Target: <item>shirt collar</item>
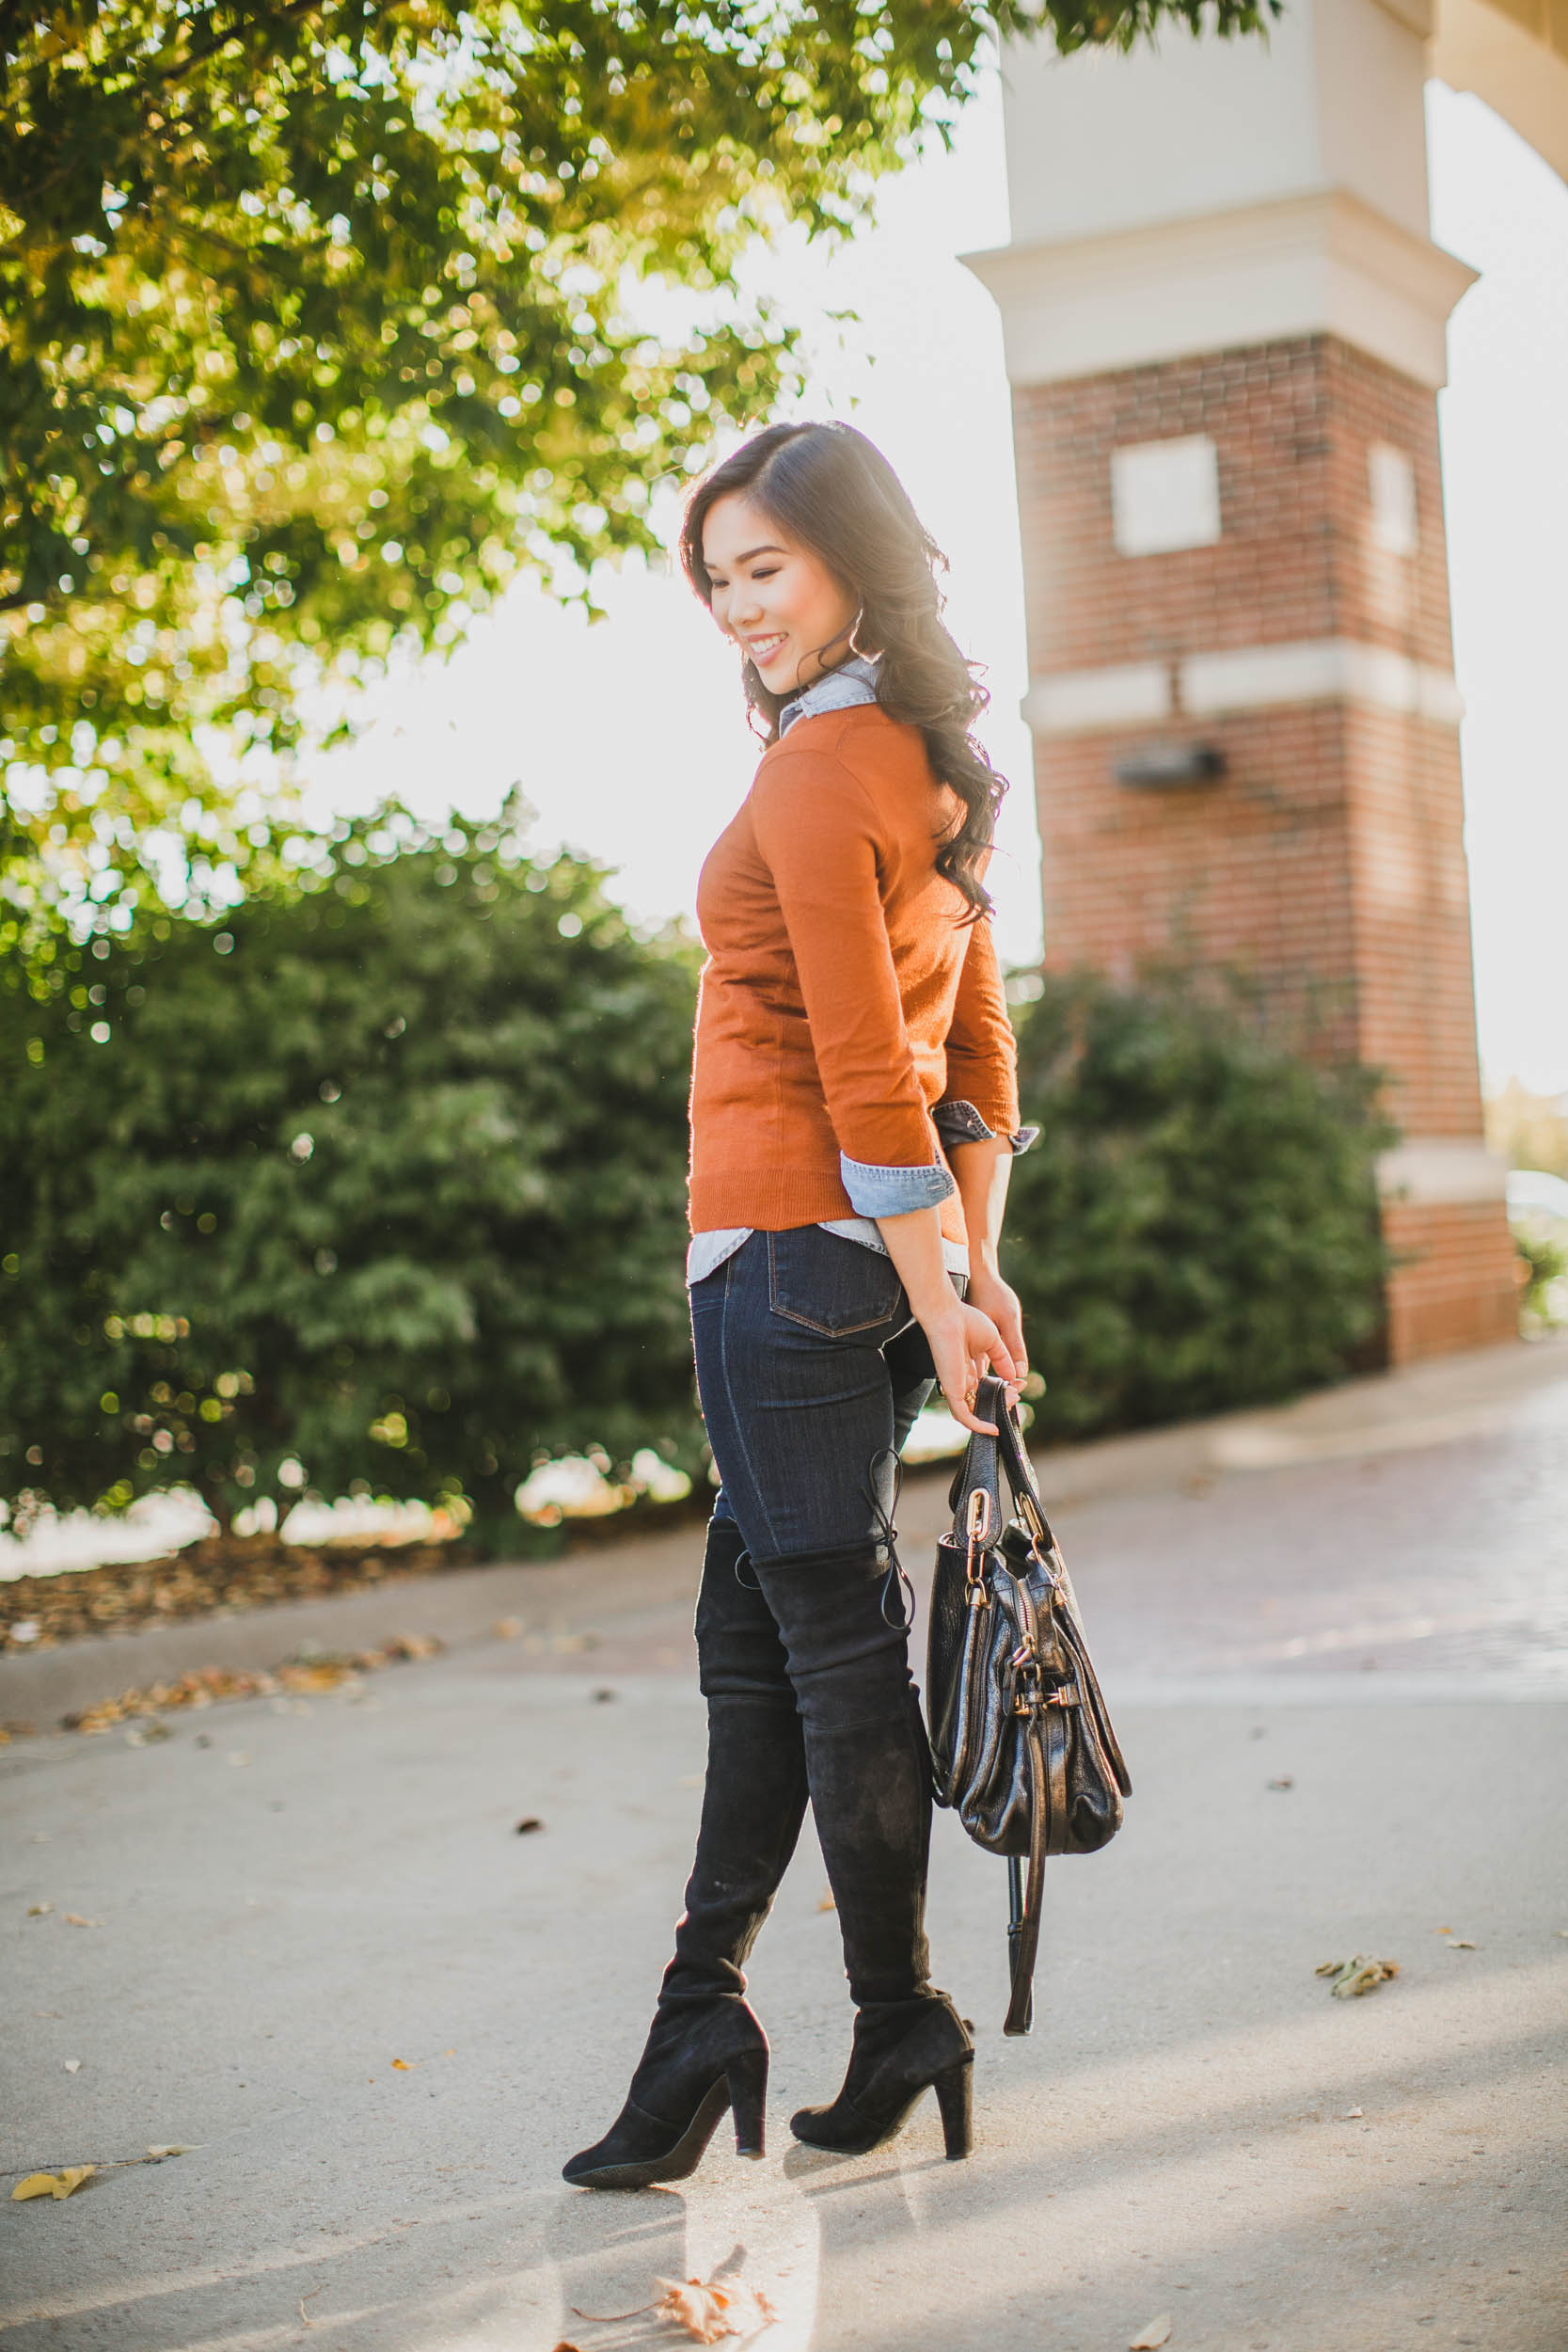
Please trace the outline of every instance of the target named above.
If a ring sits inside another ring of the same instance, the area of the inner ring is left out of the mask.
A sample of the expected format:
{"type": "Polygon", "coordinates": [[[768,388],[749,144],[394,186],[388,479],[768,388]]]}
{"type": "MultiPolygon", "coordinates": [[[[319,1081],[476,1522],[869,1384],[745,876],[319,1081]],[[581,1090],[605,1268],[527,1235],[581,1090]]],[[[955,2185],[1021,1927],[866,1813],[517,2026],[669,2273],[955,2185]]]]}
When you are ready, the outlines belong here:
{"type": "Polygon", "coordinates": [[[781,739],[797,720],[831,710],[874,704],[877,700],[877,662],[857,654],[790,698],[782,707],[776,726],[781,739]]]}

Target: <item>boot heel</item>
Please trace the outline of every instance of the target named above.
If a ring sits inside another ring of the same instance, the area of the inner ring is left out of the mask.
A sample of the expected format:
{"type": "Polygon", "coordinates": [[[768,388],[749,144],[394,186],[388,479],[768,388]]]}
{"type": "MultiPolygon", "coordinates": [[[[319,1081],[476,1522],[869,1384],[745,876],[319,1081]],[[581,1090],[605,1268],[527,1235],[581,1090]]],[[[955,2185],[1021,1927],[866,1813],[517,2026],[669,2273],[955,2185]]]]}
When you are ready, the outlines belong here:
{"type": "Polygon", "coordinates": [[[732,2061],[726,2071],[726,2083],[733,2113],[737,2155],[754,2159],[765,2155],[765,2113],[768,2056],[766,2049],[746,2054],[732,2061]]]}
{"type": "Polygon", "coordinates": [[[973,2152],[973,2063],[967,2059],[936,2077],[933,2085],[938,2100],[943,2132],[945,2156],[950,2160],[965,2158],[973,2152]]]}

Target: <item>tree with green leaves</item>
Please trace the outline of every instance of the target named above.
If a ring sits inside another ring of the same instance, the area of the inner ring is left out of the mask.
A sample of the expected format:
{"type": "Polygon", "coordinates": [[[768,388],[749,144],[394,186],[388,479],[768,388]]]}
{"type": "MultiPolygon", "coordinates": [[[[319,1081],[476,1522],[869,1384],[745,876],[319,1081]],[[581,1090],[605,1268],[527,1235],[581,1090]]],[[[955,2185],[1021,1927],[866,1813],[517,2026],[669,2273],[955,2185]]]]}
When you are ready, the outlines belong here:
{"type": "Polygon", "coordinates": [[[793,369],[790,326],[737,294],[739,255],[781,216],[834,235],[866,216],[877,178],[949,127],[997,33],[1130,45],[1166,16],[1227,32],[1253,28],[1278,0],[41,0],[0,11],[0,946],[54,897],[105,911],[147,882],[147,835],[189,845],[189,887],[254,850],[231,814],[237,781],[272,766],[389,648],[449,645],[522,565],[550,573],[650,545],[650,495],[703,459],[717,427],[764,417],[793,369]]]}
{"type": "Polygon", "coordinates": [[[70,992],[0,985],[0,1493],[16,1508],[107,1504],[189,1481],[221,1519],[265,1496],[286,1510],[304,1489],[467,1502],[481,1544],[517,1542],[514,1491],[542,1455],[598,1448],[624,1466],[641,1446],[701,1473],[682,1260],[694,952],[679,936],[641,939],[603,895],[599,869],[571,857],[531,862],[504,818],[431,837],[395,808],[321,839],[283,841],[294,886],[255,891],[218,926],[142,911],[129,935],[100,934],[70,992]]]}

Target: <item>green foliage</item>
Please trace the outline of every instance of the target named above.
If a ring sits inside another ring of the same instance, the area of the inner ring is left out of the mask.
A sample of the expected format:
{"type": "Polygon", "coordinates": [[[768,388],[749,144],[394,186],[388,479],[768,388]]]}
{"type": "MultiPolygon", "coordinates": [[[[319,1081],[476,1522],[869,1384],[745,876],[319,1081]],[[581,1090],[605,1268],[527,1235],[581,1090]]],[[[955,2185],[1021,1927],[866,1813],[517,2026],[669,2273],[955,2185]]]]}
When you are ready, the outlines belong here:
{"type": "MultiPolygon", "coordinates": [[[[13,1506],[107,1504],[187,1478],[223,1517],[243,1502],[360,1491],[470,1502],[482,1542],[517,1541],[512,1493],[543,1454],[602,1448],[618,1464],[646,1444],[692,1471],[702,1461],[682,1273],[685,1122],[695,959],[680,939],[640,940],[582,861],[529,862],[506,818],[432,839],[396,809],[318,840],[282,839],[268,853],[294,882],[259,891],[217,924],[159,914],[62,953],[51,978],[0,970],[0,1492],[13,1506]]],[[[1225,1008],[1195,1003],[1172,984],[1128,991],[1085,978],[1053,982],[1020,1017],[1022,1097],[1043,1139],[1015,1168],[1006,1256],[1047,1389],[1038,1425],[1051,1438],[1131,1426],[1280,1397],[1340,1372],[1381,1316],[1371,1156],[1387,1143],[1365,1073],[1319,1073],[1225,1008]]]]}
{"type": "Polygon", "coordinates": [[[1,915],[24,930],[56,897],[150,895],[144,836],[158,826],[204,841],[211,860],[247,860],[251,845],[225,814],[245,755],[286,753],[331,694],[392,646],[451,644],[515,571],[648,547],[651,490],[699,463],[718,423],[763,417],[792,369],[788,329],[737,295],[734,264],[748,241],[782,214],[833,233],[865,216],[876,178],[951,124],[991,32],[1053,25],[1059,45],[1132,41],[1168,13],[1230,32],[1260,22],[1255,0],[1047,1],[896,0],[873,10],[848,0],[68,0],[0,12],[0,643],[1,915]]]}
{"type": "Polygon", "coordinates": [[[1134,1426],[1276,1399],[1337,1375],[1381,1322],[1380,1279],[1388,1263],[1375,1218],[1372,1156],[1393,1138],[1372,1111],[1375,1082],[1363,1073],[1323,1073],[1269,1040],[1236,1005],[1203,1002],[1174,977],[1129,990],[1088,977],[1053,980],[1019,1018],[1022,1102],[1043,1136],[1014,1168],[1004,1264],[1022,1299],[1033,1364],[1048,1385],[1035,1411],[1041,1434],[1057,1438],[1134,1426]]]}
{"type": "Polygon", "coordinates": [[[70,986],[28,993],[13,962],[0,1010],[0,1489],[12,1502],[119,1503],[183,1477],[223,1516],[267,1494],[286,1508],[300,1489],[470,1500],[481,1537],[518,1532],[511,1496],[541,1453],[602,1446],[620,1460],[646,1443],[695,1470],[700,1453],[682,1273],[685,1122],[695,965],[680,940],[641,941],[603,896],[597,869],[571,858],[532,865],[504,822],[431,840],[396,810],[317,842],[291,843],[297,884],[253,897],[216,926],[161,916],[92,943],[70,986]]]}
{"type": "Polygon", "coordinates": [[[1528,1327],[1549,1329],[1568,1319],[1568,1248],[1560,1239],[1535,1229],[1513,1226],[1513,1244],[1526,1272],[1519,1303],[1528,1327]]]}

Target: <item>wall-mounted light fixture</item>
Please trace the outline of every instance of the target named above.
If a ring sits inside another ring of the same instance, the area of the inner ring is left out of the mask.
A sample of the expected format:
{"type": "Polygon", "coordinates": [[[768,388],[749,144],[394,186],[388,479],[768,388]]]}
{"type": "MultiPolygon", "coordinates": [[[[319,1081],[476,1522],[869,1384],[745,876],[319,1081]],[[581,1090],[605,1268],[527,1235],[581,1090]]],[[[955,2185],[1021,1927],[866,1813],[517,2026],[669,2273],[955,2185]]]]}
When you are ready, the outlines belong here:
{"type": "Polygon", "coordinates": [[[1115,771],[1117,782],[1127,787],[1145,789],[1169,789],[1215,782],[1227,772],[1226,753],[1217,745],[1199,742],[1148,744],[1117,761],[1115,771]]]}

